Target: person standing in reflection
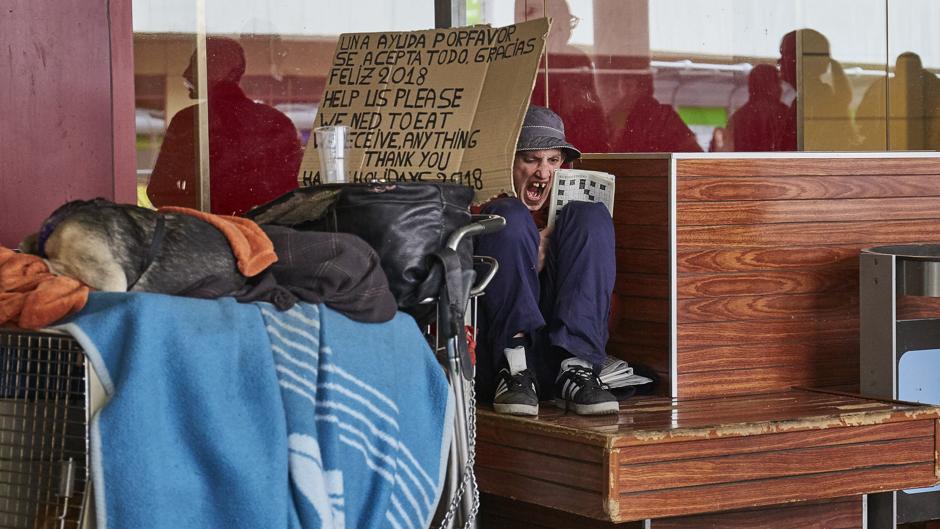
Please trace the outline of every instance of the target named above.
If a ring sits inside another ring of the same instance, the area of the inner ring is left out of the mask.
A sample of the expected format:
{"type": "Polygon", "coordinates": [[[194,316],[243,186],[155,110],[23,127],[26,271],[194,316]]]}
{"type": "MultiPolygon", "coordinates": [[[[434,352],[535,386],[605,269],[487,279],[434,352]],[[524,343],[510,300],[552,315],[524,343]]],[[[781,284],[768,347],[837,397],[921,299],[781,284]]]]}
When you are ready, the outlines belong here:
{"type": "MultiPolygon", "coordinates": [[[[300,138],[291,120],[275,108],[250,100],[238,85],[246,67],[244,50],[235,40],[222,37],[208,37],[206,41],[210,194],[211,213],[227,215],[240,215],[297,187],[297,176],[302,156],[300,138]]],[[[192,105],[178,112],[170,122],[147,189],[148,196],[155,206],[178,206],[198,208],[198,132],[197,125],[198,105],[192,105]]],[[[196,57],[195,51],[183,75],[192,99],[197,98],[196,57]]]]}
{"type": "Polygon", "coordinates": [[[546,77],[544,63],[537,75],[530,102],[534,105],[549,106],[568,124],[569,140],[586,152],[608,152],[608,136],[604,112],[595,82],[595,65],[591,58],[583,51],[570,43],[572,32],[580,22],[579,18],[573,15],[566,0],[516,0],[516,20],[521,21],[548,16],[553,20],[546,45],[545,58],[548,75],[548,95],[545,89],[546,77]]]}
{"type": "Polygon", "coordinates": [[[730,137],[733,143],[724,150],[744,152],[777,151],[784,150],[785,127],[790,109],[781,102],[781,92],[780,79],[777,69],[769,64],[761,64],[754,67],[748,75],[749,100],[731,115],[724,138],[730,137]]]}
{"type": "Polygon", "coordinates": [[[852,94],[851,86],[840,63],[831,57],[828,39],[816,30],[803,29],[785,34],[781,41],[779,66],[782,79],[797,90],[797,36],[802,40],[802,86],[797,98],[790,105],[783,143],[783,150],[797,150],[797,125],[803,125],[803,150],[853,150],[858,148],[859,140],[849,110],[852,94]],[[803,105],[802,123],[798,123],[798,103],[803,105]],[[828,81],[823,79],[828,73],[828,81]]]}
{"type": "Polygon", "coordinates": [[[856,119],[866,150],[935,150],[940,148],[940,79],[923,67],[920,57],[914,52],[905,52],[897,57],[893,77],[886,81],[878,80],[869,87],[858,108],[856,119]]]}
{"type": "Polygon", "coordinates": [[[610,128],[612,135],[611,152],[701,152],[702,148],[697,141],[695,135],[672,106],[660,103],[654,96],[654,88],[652,74],[625,76],[621,81],[622,85],[620,91],[622,95],[610,117],[610,128]]]}

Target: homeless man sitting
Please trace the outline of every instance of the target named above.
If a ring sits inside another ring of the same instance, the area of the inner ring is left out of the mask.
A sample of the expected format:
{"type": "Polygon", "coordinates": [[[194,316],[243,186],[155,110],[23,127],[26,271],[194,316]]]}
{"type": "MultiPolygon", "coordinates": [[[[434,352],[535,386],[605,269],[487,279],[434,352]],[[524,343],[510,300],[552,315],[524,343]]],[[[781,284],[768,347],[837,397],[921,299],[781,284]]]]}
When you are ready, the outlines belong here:
{"type": "Polygon", "coordinates": [[[507,227],[496,233],[478,238],[475,253],[496,258],[500,265],[484,296],[480,297],[477,388],[483,400],[492,400],[496,412],[520,415],[537,415],[540,398],[554,398],[555,405],[585,415],[618,413],[617,398],[603,387],[597,375],[606,355],[610,303],[615,277],[614,231],[610,214],[602,203],[570,202],[559,212],[553,227],[546,227],[548,204],[556,168],[581,156],[580,151],[566,141],[562,119],[546,107],[530,106],[521,128],[512,173],[516,197],[495,198],[482,207],[482,212],[504,216],[507,227]]]}

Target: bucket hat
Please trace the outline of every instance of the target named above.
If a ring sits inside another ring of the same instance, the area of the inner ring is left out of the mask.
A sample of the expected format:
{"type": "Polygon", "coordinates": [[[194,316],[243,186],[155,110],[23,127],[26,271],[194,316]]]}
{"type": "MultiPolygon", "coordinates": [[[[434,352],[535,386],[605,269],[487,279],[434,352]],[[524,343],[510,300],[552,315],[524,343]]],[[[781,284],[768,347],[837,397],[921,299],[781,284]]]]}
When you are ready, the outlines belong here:
{"type": "Polygon", "coordinates": [[[533,105],[528,108],[520,132],[515,151],[530,151],[534,150],[561,149],[565,155],[565,162],[569,162],[580,157],[582,153],[565,139],[564,124],[561,118],[549,108],[533,105]]]}

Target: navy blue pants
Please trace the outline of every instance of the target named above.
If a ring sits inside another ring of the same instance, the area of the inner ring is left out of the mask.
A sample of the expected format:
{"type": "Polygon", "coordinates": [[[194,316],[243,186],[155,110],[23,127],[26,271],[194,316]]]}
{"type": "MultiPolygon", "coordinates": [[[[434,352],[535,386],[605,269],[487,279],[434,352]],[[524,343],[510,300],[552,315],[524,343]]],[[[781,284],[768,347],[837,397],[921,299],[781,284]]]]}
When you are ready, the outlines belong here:
{"type": "Polygon", "coordinates": [[[616,274],[613,225],[610,214],[602,203],[570,202],[558,215],[549,242],[542,273],[537,272],[539,232],[528,209],[517,198],[504,198],[490,202],[481,211],[502,216],[508,221],[503,231],[477,238],[475,253],[497,258],[499,269],[483,296],[479,298],[476,384],[479,398],[491,402],[496,383],[496,374],[506,363],[503,351],[515,334],[522,332],[530,337],[530,345],[527,349],[527,365],[537,375],[540,398],[550,398],[561,360],[573,354],[598,366],[606,355],[610,301],[616,274]]]}

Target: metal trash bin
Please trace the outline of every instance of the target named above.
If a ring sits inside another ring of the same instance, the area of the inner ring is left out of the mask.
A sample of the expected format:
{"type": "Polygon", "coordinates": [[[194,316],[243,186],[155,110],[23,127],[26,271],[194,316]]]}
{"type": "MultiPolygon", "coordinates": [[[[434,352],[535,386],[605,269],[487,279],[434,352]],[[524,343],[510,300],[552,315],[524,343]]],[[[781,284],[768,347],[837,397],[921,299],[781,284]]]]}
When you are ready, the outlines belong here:
{"type": "MultiPolygon", "coordinates": [[[[867,396],[936,404],[940,404],[940,293],[940,244],[878,246],[861,251],[859,263],[860,392],[867,396]]],[[[940,486],[868,495],[868,528],[873,529],[895,528],[899,524],[940,519],[940,486]]]]}

